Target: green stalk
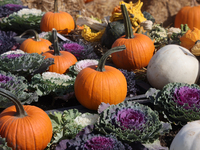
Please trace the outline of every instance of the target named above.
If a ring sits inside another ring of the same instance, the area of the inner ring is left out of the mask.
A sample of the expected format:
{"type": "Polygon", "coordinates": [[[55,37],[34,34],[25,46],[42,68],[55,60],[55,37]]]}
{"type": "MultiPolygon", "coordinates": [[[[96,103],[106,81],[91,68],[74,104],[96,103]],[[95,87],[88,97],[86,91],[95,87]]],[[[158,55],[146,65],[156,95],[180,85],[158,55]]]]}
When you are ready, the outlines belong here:
{"type": "Polygon", "coordinates": [[[19,37],[21,37],[28,33],[29,32],[30,33],[34,33],[35,41],[40,41],[40,39],[38,34],[34,29],[31,29],[27,30],[20,35],[19,37]]]}
{"type": "Polygon", "coordinates": [[[58,13],[58,0],[54,0],[54,13],[58,13]]]}
{"type": "Polygon", "coordinates": [[[1,95],[7,98],[13,102],[16,108],[16,112],[17,110],[16,115],[16,116],[21,118],[27,116],[27,114],[23,107],[23,106],[19,100],[17,100],[17,97],[9,91],[2,88],[0,88],[0,95],[1,95]]]}
{"type": "Polygon", "coordinates": [[[59,46],[57,34],[57,31],[54,27],[52,31],[53,41],[54,55],[56,56],[60,56],[61,55],[59,46]]]}
{"type": "Polygon", "coordinates": [[[121,9],[123,16],[124,25],[125,29],[125,35],[127,39],[132,38],[136,37],[133,35],[132,23],[131,25],[131,23],[127,9],[125,5],[126,4],[121,4],[121,9]]]}
{"type": "Polygon", "coordinates": [[[100,71],[101,72],[105,71],[105,64],[108,57],[110,55],[115,52],[117,52],[122,51],[126,49],[125,45],[121,45],[123,46],[120,46],[112,48],[105,53],[101,58],[99,61],[98,66],[96,69],[96,71],[100,71]]]}

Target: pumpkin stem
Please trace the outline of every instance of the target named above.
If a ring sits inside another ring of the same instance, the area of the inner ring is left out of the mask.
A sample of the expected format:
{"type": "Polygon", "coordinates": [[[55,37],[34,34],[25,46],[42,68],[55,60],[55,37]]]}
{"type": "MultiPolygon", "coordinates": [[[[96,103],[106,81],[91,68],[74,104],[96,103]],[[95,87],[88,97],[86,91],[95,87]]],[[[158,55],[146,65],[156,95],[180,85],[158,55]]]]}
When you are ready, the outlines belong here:
{"type": "Polygon", "coordinates": [[[57,31],[54,27],[52,30],[53,41],[54,55],[57,56],[61,55],[60,52],[59,43],[58,42],[57,31]]]}
{"type": "Polygon", "coordinates": [[[131,25],[131,23],[127,9],[125,5],[126,4],[121,4],[121,8],[123,16],[124,25],[125,29],[125,34],[127,39],[132,38],[136,37],[133,35],[132,23],[131,25]]]}
{"type": "Polygon", "coordinates": [[[27,116],[27,114],[23,107],[23,106],[19,100],[17,100],[17,97],[9,91],[4,89],[0,88],[0,95],[1,95],[7,98],[13,102],[16,108],[16,116],[19,117],[23,117],[27,116]]]}
{"type": "Polygon", "coordinates": [[[105,64],[108,57],[110,55],[115,52],[117,52],[122,51],[126,49],[126,46],[124,45],[120,45],[122,46],[119,46],[112,48],[109,50],[101,57],[99,61],[98,66],[96,69],[96,71],[100,71],[101,72],[105,71],[105,64]]]}
{"type": "Polygon", "coordinates": [[[58,13],[58,0],[54,0],[54,13],[58,13]]]}
{"type": "Polygon", "coordinates": [[[40,41],[39,35],[34,29],[30,29],[28,30],[27,30],[20,35],[19,37],[21,37],[28,33],[29,32],[30,33],[34,33],[35,41],[40,41]]]}

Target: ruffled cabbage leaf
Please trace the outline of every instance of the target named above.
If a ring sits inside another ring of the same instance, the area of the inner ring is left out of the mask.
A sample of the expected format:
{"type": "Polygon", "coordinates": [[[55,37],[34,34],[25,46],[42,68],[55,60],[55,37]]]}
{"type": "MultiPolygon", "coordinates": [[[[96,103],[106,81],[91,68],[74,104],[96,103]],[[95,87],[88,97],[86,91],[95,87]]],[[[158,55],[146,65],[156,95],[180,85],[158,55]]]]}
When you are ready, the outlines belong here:
{"type": "Polygon", "coordinates": [[[165,117],[169,122],[174,124],[177,125],[184,125],[188,122],[200,119],[200,88],[197,84],[177,83],[168,83],[168,84],[164,86],[162,90],[158,90],[154,88],[149,89],[146,93],[146,95],[155,106],[154,106],[157,111],[164,115],[164,119],[165,117]]]}

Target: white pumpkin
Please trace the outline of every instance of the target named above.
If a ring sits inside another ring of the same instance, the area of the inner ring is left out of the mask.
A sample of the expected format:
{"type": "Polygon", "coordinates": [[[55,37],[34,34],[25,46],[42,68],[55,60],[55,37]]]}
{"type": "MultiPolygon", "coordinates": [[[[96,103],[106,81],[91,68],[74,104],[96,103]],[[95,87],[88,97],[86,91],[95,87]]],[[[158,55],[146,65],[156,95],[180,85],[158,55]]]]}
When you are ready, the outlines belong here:
{"type": "Polygon", "coordinates": [[[200,150],[200,120],[196,120],[196,121],[189,122],[184,126],[181,129],[175,137],[172,142],[170,146],[170,150],[200,150]]]}
{"type": "Polygon", "coordinates": [[[147,70],[147,78],[152,87],[159,89],[162,89],[166,84],[176,82],[192,84],[197,82],[199,78],[200,72],[199,66],[200,68],[199,62],[195,56],[187,49],[178,45],[172,44],[170,44],[163,47],[157,51],[151,59],[148,65],[147,70]]]}

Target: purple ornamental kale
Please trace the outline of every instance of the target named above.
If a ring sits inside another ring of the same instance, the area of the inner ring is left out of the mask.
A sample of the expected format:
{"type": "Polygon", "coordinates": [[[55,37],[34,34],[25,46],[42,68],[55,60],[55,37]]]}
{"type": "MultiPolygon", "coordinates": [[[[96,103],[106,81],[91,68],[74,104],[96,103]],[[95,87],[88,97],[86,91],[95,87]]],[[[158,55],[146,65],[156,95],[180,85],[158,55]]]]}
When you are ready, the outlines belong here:
{"type": "Polygon", "coordinates": [[[147,92],[146,94],[147,96],[150,100],[156,107],[155,107],[160,113],[165,115],[165,117],[169,122],[174,124],[177,125],[184,125],[188,122],[198,120],[200,119],[200,89],[199,85],[195,84],[179,83],[168,83],[168,84],[164,86],[162,90],[155,90],[154,88],[150,88],[147,92]]]}
{"type": "Polygon", "coordinates": [[[194,105],[194,104],[198,104],[196,105],[199,109],[200,107],[200,90],[195,88],[192,88],[185,86],[179,88],[175,88],[174,93],[174,100],[178,105],[183,106],[184,104],[188,104],[189,105],[188,107],[187,105],[183,107],[186,109],[190,109],[195,106],[194,105]]]}
{"type": "Polygon", "coordinates": [[[11,14],[20,10],[24,8],[28,8],[29,7],[15,4],[6,4],[1,6],[0,7],[0,18],[9,16],[11,14]]]}
{"type": "Polygon", "coordinates": [[[75,42],[70,41],[60,42],[61,49],[65,50],[63,51],[68,51],[72,53],[74,55],[75,55],[78,60],[91,59],[99,59],[98,55],[94,52],[94,50],[93,46],[89,43],[84,43],[81,39],[75,42]]]}
{"type": "Polygon", "coordinates": [[[0,74],[0,83],[3,83],[4,84],[8,82],[13,79],[11,76],[7,76],[2,74],[0,74]]]}
{"type": "Polygon", "coordinates": [[[0,54],[1,54],[3,53],[11,50],[13,46],[15,46],[17,43],[15,39],[14,38],[15,35],[17,35],[16,33],[11,31],[6,31],[8,32],[2,31],[0,29],[0,54]]]}
{"type": "Polygon", "coordinates": [[[135,73],[131,71],[132,72],[128,72],[128,71],[123,69],[119,69],[123,74],[125,77],[127,81],[127,95],[125,96],[130,97],[137,95],[138,90],[136,86],[135,73]]]}
{"type": "Polygon", "coordinates": [[[136,130],[135,129],[142,131],[143,129],[143,125],[146,123],[144,113],[139,110],[135,110],[130,108],[126,108],[119,110],[117,113],[116,117],[113,118],[115,118],[114,121],[113,125],[114,123],[116,126],[118,121],[120,123],[118,127],[119,127],[123,130],[130,129],[136,130]],[[116,119],[116,123],[115,121],[116,119]]]}
{"type": "Polygon", "coordinates": [[[58,145],[56,148],[56,150],[65,150],[63,149],[72,150],[108,150],[132,150],[131,146],[127,145],[129,144],[124,144],[120,141],[114,136],[110,135],[106,135],[96,134],[90,133],[92,134],[85,134],[77,136],[73,139],[69,140],[62,140],[58,145]]]}
{"type": "Polygon", "coordinates": [[[79,57],[82,52],[84,49],[84,47],[76,43],[65,43],[63,46],[65,50],[73,54],[77,57],[79,57]]]}
{"type": "Polygon", "coordinates": [[[2,59],[6,57],[9,59],[13,59],[18,58],[26,54],[9,54],[4,56],[3,55],[2,59]]]}

